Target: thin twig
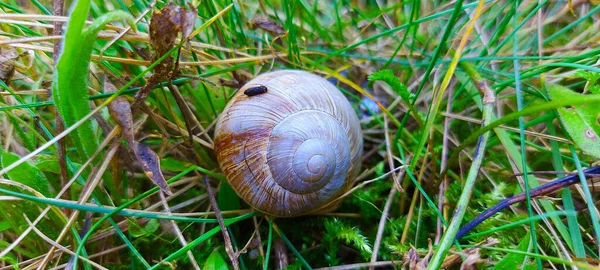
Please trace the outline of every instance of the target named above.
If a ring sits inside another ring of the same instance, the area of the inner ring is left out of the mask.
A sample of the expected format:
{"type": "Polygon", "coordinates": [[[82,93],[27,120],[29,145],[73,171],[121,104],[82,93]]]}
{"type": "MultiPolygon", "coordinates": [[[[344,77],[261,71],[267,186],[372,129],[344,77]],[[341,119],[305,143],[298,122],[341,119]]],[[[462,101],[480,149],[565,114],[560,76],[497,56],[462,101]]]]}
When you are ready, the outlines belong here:
{"type": "Polygon", "coordinates": [[[211,203],[212,208],[213,208],[224,238],[226,251],[232,263],[234,270],[239,270],[238,256],[237,252],[234,251],[231,239],[228,232],[224,222],[216,200],[209,181],[208,177],[205,175],[203,175],[203,181],[205,185],[206,190],[211,203]]]}

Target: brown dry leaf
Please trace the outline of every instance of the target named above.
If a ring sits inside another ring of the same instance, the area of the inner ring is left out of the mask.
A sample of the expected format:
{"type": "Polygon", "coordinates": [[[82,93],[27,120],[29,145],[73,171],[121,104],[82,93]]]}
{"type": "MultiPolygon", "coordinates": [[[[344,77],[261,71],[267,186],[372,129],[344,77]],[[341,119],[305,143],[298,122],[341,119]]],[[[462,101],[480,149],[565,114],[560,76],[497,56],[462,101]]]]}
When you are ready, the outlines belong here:
{"type": "Polygon", "coordinates": [[[431,239],[428,239],[429,245],[429,250],[427,254],[421,260],[418,253],[415,247],[411,245],[410,249],[403,257],[404,265],[403,263],[403,268],[408,267],[407,269],[416,270],[423,270],[427,269],[428,264],[433,254],[431,239]]]}
{"type": "Polygon", "coordinates": [[[185,38],[189,36],[192,32],[194,29],[197,13],[196,9],[188,3],[189,10],[185,10],[181,11],[181,19],[180,24],[182,31],[182,37],[185,38]]]}
{"type": "MultiPolygon", "coordinates": [[[[109,113],[111,117],[120,126],[127,141],[130,149],[135,155],[137,159],[140,163],[146,175],[164,192],[169,195],[172,194],[161,171],[159,159],[158,155],[148,147],[135,141],[133,127],[133,119],[130,105],[125,97],[119,96],[108,105],[109,113]]],[[[116,87],[106,79],[104,85],[106,93],[113,93],[117,91],[116,87]]]]}
{"type": "Polygon", "coordinates": [[[488,261],[484,259],[481,259],[478,247],[477,249],[469,250],[467,257],[466,258],[461,265],[460,270],[474,270],[479,269],[477,265],[477,264],[481,263],[485,263],[488,261]]]}
{"type": "Polygon", "coordinates": [[[403,255],[403,262],[404,262],[402,266],[404,270],[408,265],[408,269],[415,269],[417,264],[418,263],[420,259],[417,251],[414,246],[411,245],[411,247],[408,252],[403,255]]]}
{"type": "MultiPolygon", "coordinates": [[[[185,39],[192,31],[195,23],[197,11],[190,5],[190,11],[174,4],[170,4],[160,10],[154,11],[150,23],[149,30],[150,42],[155,50],[152,57],[152,62],[156,61],[173,48],[177,37],[180,31],[185,39]]],[[[135,96],[135,100],[132,106],[132,112],[137,112],[141,103],[148,97],[151,90],[161,81],[170,80],[173,75],[177,73],[177,66],[172,55],[167,57],[154,68],[153,73],[146,86],[139,91],[135,96]]]]}
{"type": "Polygon", "coordinates": [[[14,73],[15,67],[15,62],[19,55],[13,47],[0,47],[0,80],[1,80],[8,84],[14,73]]]}
{"type": "MultiPolygon", "coordinates": [[[[126,98],[122,96],[119,96],[112,101],[108,106],[109,113],[111,117],[120,126],[123,133],[126,139],[130,145],[134,142],[134,136],[132,114],[130,105],[126,98]]],[[[113,93],[117,91],[116,87],[106,79],[104,81],[104,93],[113,93]]]]}
{"type": "Polygon", "coordinates": [[[459,254],[455,252],[452,254],[446,257],[441,267],[442,268],[450,268],[457,264],[461,262],[464,254],[466,254],[467,258],[461,265],[461,269],[465,267],[464,269],[477,269],[475,268],[468,268],[472,266],[476,268],[476,265],[472,265],[472,262],[478,263],[477,259],[479,258],[479,246],[485,246],[487,247],[496,245],[500,243],[498,239],[490,237],[483,241],[476,244],[474,248],[469,248],[465,249],[459,254]],[[470,259],[468,258],[473,254],[477,254],[470,259]]]}
{"type": "Polygon", "coordinates": [[[146,146],[140,143],[135,142],[132,144],[130,144],[137,158],[141,164],[143,169],[145,173],[165,194],[170,195],[172,194],[162,173],[160,167],[159,157],[156,153],[146,146]]]}
{"type": "Polygon", "coordinates": [[[152,18],[150,24],[150,41],[156,51],[156,53],[159,57],[170,50],[174,45],[177,35],[181,32],[184,38],[191,34],[196,20],[196,11],[192,6],[190,11],[174,4],[169,4],[162,9],[153,12],[152,18]]]}
{"type": "Polygon", "coordinates": [[[281,26],[272,20],[267,17],[258,15],[254,17],[254,18],[251,22],[250,26],[254,28],[258,27],[277,36],[281,36],[285,34],[286,34],[286,30],[281,26]]]}

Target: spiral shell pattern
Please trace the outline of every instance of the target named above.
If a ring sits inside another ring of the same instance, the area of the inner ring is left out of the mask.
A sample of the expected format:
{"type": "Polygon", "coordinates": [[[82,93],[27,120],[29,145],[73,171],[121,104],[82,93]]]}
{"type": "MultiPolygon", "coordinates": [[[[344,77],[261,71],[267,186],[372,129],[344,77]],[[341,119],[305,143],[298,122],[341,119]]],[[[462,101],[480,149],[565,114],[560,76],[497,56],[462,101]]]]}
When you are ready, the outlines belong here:
{"type": "Polygon", "coordinates": [[[243,86],[229,103],[218,119],[215,135],[215,148],[219,164],[229,183],[239,196],[256,209],[273,216],[288,217],[311,213],[348,190],[353,184],[359,170],[362,147],[362,137],[358,118],[349,103],[339,90],[325,79],[307,72],[295,70],[281,70],[260,75],[243,86]],[[243,94],[244,90],[263,85],[268,92],[250,96],[243,94]]]}

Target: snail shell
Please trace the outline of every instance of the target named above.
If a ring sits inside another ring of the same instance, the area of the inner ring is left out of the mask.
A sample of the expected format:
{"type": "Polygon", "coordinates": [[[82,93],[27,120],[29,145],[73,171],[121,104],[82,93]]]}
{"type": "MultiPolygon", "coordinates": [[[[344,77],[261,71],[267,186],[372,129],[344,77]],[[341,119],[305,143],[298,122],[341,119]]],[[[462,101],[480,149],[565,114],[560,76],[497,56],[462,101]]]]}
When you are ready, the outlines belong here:
{"type": "Polygon", "coordinates": [[[233,97],[220,116],[217,122],[215,136],[215,148],[219,164],[229,183],[239,196],[255,209],[273,216],[286,217],[296,216],[315,212],[351,188],[359,171],[363,140],[357,116],[347,100],[336,87],[323,78],[304,71],[292,70],[283,70],[263,74],[250,81],[233,97]],[[267,91],[252,95],[244,94],[245,90],[265,86],[267,91]]]}

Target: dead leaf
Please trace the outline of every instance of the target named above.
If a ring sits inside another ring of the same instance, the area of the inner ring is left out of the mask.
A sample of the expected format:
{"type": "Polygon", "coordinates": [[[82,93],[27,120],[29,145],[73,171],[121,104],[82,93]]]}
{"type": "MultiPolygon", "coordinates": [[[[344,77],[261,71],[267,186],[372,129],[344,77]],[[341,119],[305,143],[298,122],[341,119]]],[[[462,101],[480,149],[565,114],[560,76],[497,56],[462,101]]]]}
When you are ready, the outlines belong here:
{"type": "Polygon", "coordinates": [[[13,47],[0,47],[0,80],[4,81],[7,86],[14,73],[15,69],[15,62],[19,55],[13,47]]]}
{"type": "MultiPolygon", "coordinates": [[[[133,144],[131,143],[134,142],[134,136],[132,114],[130,105],[126,98],[122,96],[119,96],[112,101],[108,106],[109,113],[112,119],[120,126],[123,133],[125,137],[129,144],[133,144]]],[[[104,81],[104,93],[113,93],[117,91],[116,87],[106,79],[104,81]]]]}
{"type": "Polygon", "coordinates": [[[162,173],[160,168],[160,164],[158,155],[148,147],[140,143],[134,142],[134,144],[129,146],[132,147],[137,158],[141,164],[145,174],[162,190],[165,194],[170,195],[172,194],[162,173]]]}
{"type": "MultiPolygon", "coordinates": [[[[151,180],[164,192],[169,195],[172,194],[163,175],[160,167],[160,163],[158,155],[148,147],[135,141],[133,127],[133,119],[131,110],[131,106],[125,97],[119,96],[112,101],[108,106],[110,116],[120,126],[124,136],[128,143],[129,149],[133,152],[140,163],[145,174],[151,180]]],[[[104,87],[106,93],[113,93],[117,91],[116,87],[105,78],[104,87]]]]}
{"type": "MultiPolygon", "coordinates": [[[[192,7],[188,10],[174,4],[170,4],[160,10],[154,11],[151,20],[149,28],[150,43],[155,50],[152,57],[152,62],[156,61],[173,48],[177,37],[180,31],[185,39],[192,31],[195,23],[197,11],[192,7]]],[[[137,112],[141,103],[148,97],[150,92],[159,82],[171,79],[174,74],[177,74],[177,68],[173,56],[168,56],[154,68],[152,76],[149,79],[146,86],[136,93],[135,100],[132,106],[133,113],[137,112]]]]}
{"type": "Polygon", "coordinates": [[[478,247],[477,249],[470,250],[466,258],[461,265],[460,270],[474,270],[479,269],[477,265],[478,264],[487,262],[487,260],[481,258],[480,255],[478,247]]]}
{"type": "Polygon", "coordinates": [[[178,34],[182,33],[184,38],[191,34],[195,23],[196,15],[196,11],[192,6],[190,11],[174,4],[169,4],[162,9],[153,12],[152,18],[150,24],[150,41],[156,51],[157,55],[161,56],[167,52],[173,47],[178,34]]]}
{"type": "Polygon", "coordinates": [[[281,26],[272,20],[267,17],[258,15],[254,17],[255,18],[251,21],[250,25],[253,29],[257,27],[273,34],[277,36],[281,36],[285,34],[286,34],[286,30],[281,26]]]}
{"type": "Polygon", "coordinates": [[[452,254],[446,257],[443,262],[441,268],[444,269],[452,268],[456,264],[462,261],[461,267],[467,267],[463,269],[478,269],[476,268],[467,268],[471,266],[470,264],[471,262],[480,263],[474,259],[479,258],[479,247],[482,246],[488,247],[496,245],[500,243],[498,239],[490,237],[483,241],[476,244],[475,247],[471,248],[464,249],[460,254],[451,250],[452,254]],[[469,257],[472,254],[478,254],[472,258],[468,263],[469,257]],[[465,256],[468,258],[463,261],[463,256],[465,256]]]}
{"type": "Polygon", "coordinates": [[[408,269],[415,270],[422,270],[427,269],[428,264],[431,259],[433,255],[433,250],[432,246],[431,239],[428,239],[429,244],[429,249],[427,254],[421,259],[419,256],[418,252],[415,247],[411,245],[410,249],[403,257],[404,262],[402,266],[404,267],[408,266],[408,269]]]}

